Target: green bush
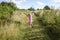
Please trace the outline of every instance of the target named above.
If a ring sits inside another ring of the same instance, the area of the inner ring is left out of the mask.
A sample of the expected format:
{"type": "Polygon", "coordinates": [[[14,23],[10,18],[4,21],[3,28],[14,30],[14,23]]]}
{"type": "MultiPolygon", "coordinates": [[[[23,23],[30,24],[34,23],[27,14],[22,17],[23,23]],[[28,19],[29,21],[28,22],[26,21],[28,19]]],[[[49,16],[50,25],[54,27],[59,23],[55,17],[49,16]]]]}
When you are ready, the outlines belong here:
{"type": "Polygon", "coordinates": [[[13,3],[1,2],[0,5],[0,19],[3,15],[3,17],[8,18],[12,15],[13,11],[17,9],[17,8],[14,3],[13,3]]]}

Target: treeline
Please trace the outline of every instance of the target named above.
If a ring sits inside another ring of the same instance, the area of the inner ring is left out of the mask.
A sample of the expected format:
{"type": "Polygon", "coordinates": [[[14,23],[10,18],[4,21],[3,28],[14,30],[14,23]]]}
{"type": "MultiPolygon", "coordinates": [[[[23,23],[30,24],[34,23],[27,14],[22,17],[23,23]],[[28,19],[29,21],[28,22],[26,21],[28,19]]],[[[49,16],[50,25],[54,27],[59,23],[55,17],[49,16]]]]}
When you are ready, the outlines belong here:
{"type": "Polygon", "coordinates": [[[40,10],[52,10],[54,8],[50,8],[47,4],[46,7],[45,5],[43,9],[38,9],[40,8],[35,9],[32,7],[31,7],[27,9],[31,11],[40,10]]]}

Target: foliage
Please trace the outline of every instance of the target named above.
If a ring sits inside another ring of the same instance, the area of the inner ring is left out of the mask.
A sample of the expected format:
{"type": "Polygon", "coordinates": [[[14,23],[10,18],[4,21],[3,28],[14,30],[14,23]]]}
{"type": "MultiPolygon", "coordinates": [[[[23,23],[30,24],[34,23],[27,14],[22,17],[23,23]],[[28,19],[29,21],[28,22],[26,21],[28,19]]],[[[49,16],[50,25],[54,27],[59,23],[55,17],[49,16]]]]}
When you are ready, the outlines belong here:
{"type": "MultiPolygon", "coordinates": [[[[23,10],[20,10],[19,11],[17,10],[17,12],[15,11],[15,13],[17,13],[17,14],[15,14],[16,17],[18,16],[18,17],[20,18],[21,21],[21,23],[20,23],[20,21],[17,22],[17,21],[15,21],[14,20],[12,21],[12,20],[9,20],[7,21],[7,19],[6,18],[10,18],[11,15],[13,17],[13,15],[11,14],[13,11],[16,10],[15,4],[14,4],[13,3],[11,4],[11,3],[2,2],[2,3],[0,3],[0,19],[3,19],[2,21],[0,20],[0,40],[60,40],[60,15],[56,15],[57,14],[56,10],[54,11],[54,10],[43,10],[41,11],[40,10],[38,12],[37,11],[34,11],[35,13],[34,17],[33,17],[33,23],[32,26],[28,24],[28,20],[26,19],[28,17],[24,13],[28,14],[27,13],[31,13],[31,11],[28,11],[28,10],[27,11],[23,9],[23,10]],[[2,25],[1,24],[4,24],[4,26],[2,25]],[[8,22],[5,22],[5,20],[8,22]],[[41,15],[43,15],[41,16],[41,15]],[[23,10],[24,10],[24,11],[23,10]],[[18,13],[19,13],[19,14],[18,13]],[[16,16],[17,15],[17,16],[16,16]],[[20,17],[19,17],[20,16],[20,17]],[[5,20],[4,20],[5,19],[5,20]],[[9,22],[8,21],[9,21],[9,22]],[[23,22],[23,23],[22,23],[23,22]],[[22,24],[21,23],[22,23],[22,24]]],[[[31,8],[31,10],[34,10],[31,8]]],[[[58,11],[58,13],[60,12],[58,11]]],[[[49,8],[46,8],[49,9],[49,8]]],[[[30,9],[29,9],[30,10],[30,9]]],[[[16,19],[16,18],[15,18],[16,19]]]]}
{"type": "Polygon", "coordinates": [[[48,6],[46,6],[42,9],[49,10],[50,10],[50,7],[48,6]]]}
{"type": "Polygon", "coordinates": [[[3,17],[7,18],[11,17],[9,16],[12,15],[13,11],[16,10],[16,7],[14,3],[13,3],[1,2],[0,5],[0,19],[3,15],[3,17]]]}
{"type": "Polygon", "coordinates": [[[57,16],[55,13],[55,12],[48,10],[50,11],[44,11],[45,15],[44,13],[43,16],[38,18],[38,20],[39,24],[43,26],[44,27],[45,27],[46,32],[50,39],[53,40],[60,40],[60,34],[59,36],[60,32],[59,29],[60,31],[60,26],[59,28],[60,24],[59,26],[60,21],[59,23],[60,18],[59,17],[60,15],[57,16]]]}
{"type": "Polygon", "coordinates": [[[32,11],[36,10],[35,9],[31,7],[29,8],[27,9],[31,11],[32,11]]]}

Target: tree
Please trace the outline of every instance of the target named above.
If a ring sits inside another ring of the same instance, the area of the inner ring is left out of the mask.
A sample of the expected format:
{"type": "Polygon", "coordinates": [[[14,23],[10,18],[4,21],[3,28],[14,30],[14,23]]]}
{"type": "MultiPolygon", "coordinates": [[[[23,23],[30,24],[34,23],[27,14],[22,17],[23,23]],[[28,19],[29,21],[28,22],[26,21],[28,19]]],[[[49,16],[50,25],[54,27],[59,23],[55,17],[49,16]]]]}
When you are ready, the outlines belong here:
{"type": "Polygon", "coordinates": [[[35,9],[31,7],[29,8],[27,9],[31,11],[32,11],[36,10],[35,9]]]}
{"type": "Polygon", "coordinates": [[[38,7],[37,10],[40,10],[38,7]]]}
{"type": "Polygon", "coordinates": [[[9,18],[13,12],[14,11],[17,9],[16,5],[13,3],[1,2],[0,5],[0,19],[1,17],[8,18],[9,18]]]}
{"type": "Polygon", "coordinates": [[[50,10],[50,7],[46,5],[43,9],[46,10],[50,10]]]}

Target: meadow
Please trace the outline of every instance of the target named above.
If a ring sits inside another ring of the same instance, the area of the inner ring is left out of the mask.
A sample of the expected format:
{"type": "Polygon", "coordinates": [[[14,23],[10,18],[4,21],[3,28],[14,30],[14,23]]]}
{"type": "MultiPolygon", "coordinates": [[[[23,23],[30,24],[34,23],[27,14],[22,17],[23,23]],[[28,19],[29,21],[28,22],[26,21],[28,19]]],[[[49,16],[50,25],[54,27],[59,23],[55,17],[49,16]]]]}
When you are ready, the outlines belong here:
{"type": "Polygon", "coordinates": [[[14,11],[13,14],[10,19],[0,19],[0,40],[60,40],[60,30],[59,32],[60,28],[60,11],[58,10],[45,10],[35,11],[35,13],[33,17],[33,26],[32,24],[33,28],[30,28],[30,25],[28,24],[28,20],[26,15],[24,13],[28,14],[27,13],[29,12],[30,13],[32,12],[27,10],[26,11],[21,13],[20,11],[22,11],[20,10],[18,11],[14,11]]]}
{"type": "MultiPolygon", "coordinates": [[[[20,10],[20,9],[16,9],[16,7],[15,6],[12,6],[12,4],[9,3],[0,3],[0,40],[60,40],[60,10],[36,10],[36,11],[34,11],[34,16],[33,16],[33,23],[32,23],[32,27],[30,27],[29,23],[28,23],[28,17],[25,14],[29,14],[33,12],[28,10],[23,10],[23,9],[20,10]],[[3,10],[4,9],[4,10],[3,10]],[[8,11],[7,11],[8,10],[8,11]]],[[[14,5],[14,4],[13,4],[14,5]]]]}

